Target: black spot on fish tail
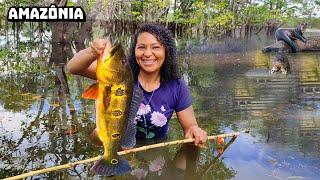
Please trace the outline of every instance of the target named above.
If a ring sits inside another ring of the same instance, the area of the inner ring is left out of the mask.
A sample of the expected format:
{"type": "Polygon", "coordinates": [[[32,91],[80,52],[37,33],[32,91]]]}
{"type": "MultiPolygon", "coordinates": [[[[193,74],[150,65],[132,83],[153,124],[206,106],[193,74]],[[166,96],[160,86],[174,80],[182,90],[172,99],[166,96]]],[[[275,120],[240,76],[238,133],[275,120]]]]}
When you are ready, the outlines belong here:
{"type": "Polygon", "coordinates": [[[120,158],[122,157],[117,156],[116,159],[111,159],[115,161],[112,163],[110,161],[106,161],[106,160],[102,158],[95,163],[91,169],[94,173],[105,176],[116,176],[124,174],[132,170],[131,169],[129,162],[127,160],[120,158]],[[115,162],[116,160],[117,162],[116,164],[115,162]]]}
{"type": "Polygon", "coordinates": [[[136,142],[136,131],[135,118],[139,107],[143,99],[143,92],[140,88],[136,87],[134,87],[133,90],[133,95],[131,103],[130,111],[128,121],[126,132],[122,138],[121,145],[124,148],[131,148],[135,146],[136,142]]]}
{"type": "Polygon", "coordinates": [[[116,159],[112,159],[111,162],[111,164],[115,165],[118,164],[118,160],[116,159]]]}

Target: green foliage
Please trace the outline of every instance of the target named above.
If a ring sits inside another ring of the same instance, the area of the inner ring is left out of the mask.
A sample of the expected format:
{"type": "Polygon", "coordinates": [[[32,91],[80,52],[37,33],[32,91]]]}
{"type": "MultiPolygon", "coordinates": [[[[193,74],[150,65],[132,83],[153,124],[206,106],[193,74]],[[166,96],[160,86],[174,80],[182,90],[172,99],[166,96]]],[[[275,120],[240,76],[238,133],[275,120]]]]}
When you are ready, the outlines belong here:
{"type": "Polygon", "coordinates": [[[38,1],[39,0],[13,0],[15,1],[11,0],[4,0],[4,3],[10,6],[27,6],[38,5],[39,3],[43,3],[38,1]]]}
{"type": "Polygon", "coordinates": [[[161,20],[162,21],[166,21],[167,19],[168,9],[170,5],[170,1],[168,0],[146,0],[142,1],[138,0],[135,0],[131,1],[131,9],[129,14],[136,20],[141,21],[157,21],[161,20]]]}
{"type": "MultiPolygon", "coordinates": [[[[283,24],[295,24],[303,18],[307,17],[309,19],[316,18],[320,9],[320,0],[314,0],[309,1],[303,0],[295,0],[293,1],[279,0],[247,1],[241,0],[165,0],[136,0],[122,1],[109,0],[102,3],[101,14],[105,14],[109,18],[115,18],[119,20],[135,22],[135,23],[152,21],[153,22],[159,22],[168,25],[169,22],[174,27],[183,26],[186,34],[190,34],[196,30],[198,33],[206,30],[215,35],[222,35],[243,25],[250,26],[265,26],[271,21],[275,21],[283,24]]],[[[7,0],[0,4],[5,6],[0,6],[1,19],[5,19],[7,7],[16,6],[21,6],[42,5],[44,1],[25,1],[27,0],[11,1],[7,0]]],[[[88,0],[86,3],[81,5],[86,12],[90,12],[96,3],[96,0],[88,0]]],[[[73,6],[77,3],[73,1],[68,1],[67,6],[73,6]]]]}
{"type": "Polygon", "coordinates": [[[214,18],[210,20],[209,19],[208,25],[209,27],[213,27],[218,26],[221,28],[227,29],[230,25],[234,19],[234,14],[233,16],[232,12],[225,12],[227,13],[222,13],[217,16],[214,18]]]}
{"type": "MultiPolygon", "coordinates": [[[[191,7],[193,13],[190,19],[189,18],[189,23],[193,24],[195,25],[201,23],[207,16],[208,18],[208,10],[209,6],[207,5],[202,1],[198,1],[194,3],[193,3],[191,7]]],[[[187,16],[186,14],[185,16],[187,16]]]]}
{"type": "Polygon", "coordinates": [[[75,6],[75,3],[72,1],[68,1],[66,5],[68,7],[75,6]]]}
{"type": "Polygon", "coordinates": [[[133,1],[131,5],[131,13],[133,17],[139,20],[142,20],[143,2],[144,1],[133,1]]]}

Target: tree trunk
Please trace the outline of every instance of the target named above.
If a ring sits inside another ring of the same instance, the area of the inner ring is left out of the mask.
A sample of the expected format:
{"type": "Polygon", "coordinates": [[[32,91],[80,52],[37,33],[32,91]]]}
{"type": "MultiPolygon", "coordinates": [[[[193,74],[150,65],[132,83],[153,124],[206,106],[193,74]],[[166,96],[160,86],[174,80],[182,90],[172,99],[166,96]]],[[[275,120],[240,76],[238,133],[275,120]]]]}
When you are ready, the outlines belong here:
{"type": "MultiPolygon", "coordinates": [[[[299,40],[295,40],[296,45],[297,43],[298,48],[298,52],[313,51],[320,51],[320,36],[314,36],[316,37],[312,37],[308,38],[306,43],[303,43],[303,42],[299,40]]],[[[278,41],[273,44],[263,48],[262,50],[264,53],[269,52],[291,52],[291,48],[283,41],[278,41]]]]}
{"type": "Polygon", "coordinates": [[[73,56],[71,45],[71,43],[70,42],[60,43],[56,43],[52,42],[52,52],[50,57],[48,66],[50,67],[53,65],[58,66],[62,66],[66,64],[67,60],[72,58],[73,56]]]}

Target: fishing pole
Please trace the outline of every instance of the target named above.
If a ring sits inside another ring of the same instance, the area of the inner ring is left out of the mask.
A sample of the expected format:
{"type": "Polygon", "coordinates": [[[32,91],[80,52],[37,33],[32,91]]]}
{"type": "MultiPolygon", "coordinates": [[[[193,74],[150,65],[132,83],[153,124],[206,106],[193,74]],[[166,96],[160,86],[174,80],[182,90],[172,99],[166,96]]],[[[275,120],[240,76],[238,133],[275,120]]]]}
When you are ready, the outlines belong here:
{"type": "MultiPolygon", "coordinates": [[[[92,158],[62,165],[52,167],[44,169],[32,171],[19,175],[7,178],[4,180],[12,180],[21,179],[40,174],[49,172],[54,171],[70,168],[74,168],[77,165],[92,162],[99,160],[102,156],[99,156],[92,158]]],[[[179,144],[190,143],[194,142],[196,140],[193,138],[190,138],[186,139],[178,140],[148,145],[132,149],[125,150],[121,151],[118,152],[118,155],[123,155],[136,152],[143,151],[156,148],[163,147],[171,145],[175,145],[179,144]]],[[[239,136],[241,132],[235,132],[231,133],[223,134],[208,136],[207,140],[213,140],[219,138],[232,137],[239,136]]]]}

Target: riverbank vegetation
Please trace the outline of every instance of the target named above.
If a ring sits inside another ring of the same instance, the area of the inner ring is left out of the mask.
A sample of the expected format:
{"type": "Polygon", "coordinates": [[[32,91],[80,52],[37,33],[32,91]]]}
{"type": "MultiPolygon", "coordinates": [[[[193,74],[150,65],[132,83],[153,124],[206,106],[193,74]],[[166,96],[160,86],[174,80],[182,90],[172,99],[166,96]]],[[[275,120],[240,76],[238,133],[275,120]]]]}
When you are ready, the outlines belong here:
{"type": "MultiPolygon", "coordinates": [[[[277,27],[284,26],[293,27],[302,21],[307,21],[311,27],[318,28],[320,20],[319,19],[320,0],[296,0],[292,1],[278,0],[141,0],[89,0],[85,1],[77,0],[45,0],[37,1],[33,0],[29,1],[21,0],[3,0],[1,3],[1,23],[1,31],[10,27],[18,28],[23,23],[19,22],[11,23],[6,21],[6,14],[9,8],[13,6],[48,6],[52,3],[62,6],[65,4],[68,6],[82,6],[87,14],[87,23],[69,23],[65,22],[64,26],[68,27],[67,38],[72,38],[71,32],[80,32],[84,34],[92,32],[91,29],[94,24],[105,28],[103,35],[115,33],[121,35],[133,31],[141,22],[155,22],[164,24],[172,30],[176,36],[192,37],[215,36],[243,37],[249,36],[253,33],[262,33],[272,34],[277,27]]],[[[33,28],[41,30],[48,23],[30,23],[35,24],[33,28]]]]}

